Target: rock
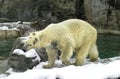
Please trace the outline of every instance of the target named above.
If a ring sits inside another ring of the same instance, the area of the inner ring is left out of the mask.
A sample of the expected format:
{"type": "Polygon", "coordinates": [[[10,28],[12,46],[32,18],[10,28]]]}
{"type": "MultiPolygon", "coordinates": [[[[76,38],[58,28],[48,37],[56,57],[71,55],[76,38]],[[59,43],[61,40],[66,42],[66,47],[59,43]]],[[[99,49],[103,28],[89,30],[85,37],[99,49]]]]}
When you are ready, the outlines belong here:
{"type": "Polygon", "coordinates": [[[31,21],[39,19],[45,20],[49,20],[48,19],[52,22],[54,22],[55,21],[59,19],[55,19],[58,18],[60,19],[58,20],[61,20],[69,18],[74,18],[75,16],[75,0],[71,1],[71,0],[70,1],[62,0],[34,0],[36,1],[30,0],[11,0],[13,1],[9,0],[1,0],[0,3],[1,4],[0,11],[1,13],[0,17],[3,17],[17,21],[15,20],[18,19],[16,20],[27,21],[31,21]]]}
{"type": "Polygon", "coordinates": [[[0,60],[0,74],[6,72],[7,69],[9,68],[7,64],[8,60],[9,59],[4,59],[6,60],[0,60]]]}
{"type": "Polygon", "coordinates": [[[16,72],[22,72],[28,70],[26,69],[30,69],[37,65],[39,62],[40,61],[34,61],[33,63],[32,58],[28,58],[23,55],[15,54],[16,53],[13,54],[9,57],[8,64],[11,68],[14,68],[12,69],[16,72]]]}
{"type": "Polygon", "coordinates": [[[40,63],[38,62],[47,61],[48,59],[47,54],[44,48],[38,49],[37,48],[35,52],[35,49],[33,52],[32,50],[25,52],[22,50],[23,45],[24,47],[25,40],[28,38],[26,37],[19,37],[15,42],[10,52],[10,54],[8,60],[8,65],[12,68],[13,68],[14,71],[18,72],[22,72],[28,70],[26,69],[31,69],[32,68],[38,64],[40,63]],[[36,55],[38,57],[36,60],[36,55]],[[35,57],[30,57],[30,56],[34,56],[35,57]],[[16,49],[20,48],[19,49],[19,50],[16,49]],[[40,57],[40,61],[39,59],[40,57]],[[33,54],[34,53],[36,54],[33,54]]]}
{"type": "Polygon", "coordinates": [[[14,49],[14,50],[10,55],[8,59],[8,65],[14,70],[12,71],[18,72],[22,72],[28,70],[26,69],[31,69],[38,64],[39,64],[40,60],[41,60],[37,53],[34,49],[28,50],[30,51],[24,52],[23,50],[19,49],[14,49]]]}
{"type": "Polygon", "coordinates": [[[2,26],[1,28],[0,26],[0,30],[6,30],[10,29],[6,26],[2,26]]]}
{"type": "Polygon", "coordinates": [[[102,29],[98,29],[98,33],[101,34],[111,34],[116,35],[120,35],[120,31],[114,30],[108,30],[102,29]]]}
{"type": "MultiPolygon", "coordinates": [[[[66,19],[73,18],[78,18],[86,20],[91,23],[95,25],[96,27],[106,29],[116,30],[120,30],[120,21],[119,23],[120,17],[119,19],[120,13],[120,0],[0,0],[0,14],[1,22],[12,21],[29,21],[34,22],[36,21],[39,23],[35,23],[35,28],[38,30],[40,30],[44,28],[50,23],[55,23],[66,19]]],[[[34,23],[33,22],[33,27],[34,27],[34,23]]]]}
{"type": "Polygon", "coordinates": [[[87,0],[84,0],[84,8],[86,17],[88,20],[90,22],[94,24],[99,28],[105,29],[116,30],[120,30],[120,21],[119,23],[120,18],[119,17],[120,9],[119,5],[120,7],[120,1],[118,0],[89,0],[91,1],[87,0]]]}
{"type": "Polygon", "coordinates": [[[4,37],[7,38],[11,37],[11,36],[15,37],[22,36],[26,36],[31,32],[35,31],[37,28],[32,27],[31,22],[26,22],[18,21],[16,22],[12,22],[0,23],[0,37],[1,35],[4,39],[4,37]]]}
{"type": "MultiPolygon", "coordinates": [[[[17,38],[13,45],[13,46],[9,54],[10,54],[9,57],[11,57],[11,55],[12,55],[14,50],[16,49],[20,49],[25,51],[25,49],[23,49],[24,44],[27,38],[28,37],[20,37],[18,38],[17,38]]],[[[48,59],[47,54],[45,48],[38,48],[40,49],[37,48],[35,49],[41,59],[41,63],[43,61],[47,61],[48,59]]]]}
{"type": "MultiPolygon", "coordinates": [[[[18,72],[23,71],[21,72],[28,70],[26,69],[31,69],[32,68],[41,62],[49,61],[48,60],[48,56],[45,48],[37,48],[26,51],[25,52],[25,48],[24,50],[23,48],[25,41],[29,38],[27,37],[19,37],[15,42],[13,46],[11,52],[10,50],[10,54],[8,60],[8,65],[12,68],[13,68],[14,71],[18,72]]],[[[57,49],[57,45],[54,43],[52,43],[53,48],[58,51],[56,52],[57,54],[57,59],[59,59],[60,54],[60,50],[57,49]]]]}
{"type": "Polygon", "coordinates": [[[2,29],[4,30],[0,30],[0,38],[3,38],[1,39],[5,38],[9,38],[16,37],[20,36],[18,28],[17,30],[12,30],[2,29]]]}
{"type": "Polygon", "coordinates": [[[4,60],[8,58],[7,57],[0,56],[0,60],[4,60]]]}
{"type": "Polygon", "coordinates": [[[25,41],[29,38],[25,37],[18,37],[15,41],[11,50],[9,54],[11,55],[13,53],[14,49],[22,49],[22,46],[23,48],[25,41]]]}

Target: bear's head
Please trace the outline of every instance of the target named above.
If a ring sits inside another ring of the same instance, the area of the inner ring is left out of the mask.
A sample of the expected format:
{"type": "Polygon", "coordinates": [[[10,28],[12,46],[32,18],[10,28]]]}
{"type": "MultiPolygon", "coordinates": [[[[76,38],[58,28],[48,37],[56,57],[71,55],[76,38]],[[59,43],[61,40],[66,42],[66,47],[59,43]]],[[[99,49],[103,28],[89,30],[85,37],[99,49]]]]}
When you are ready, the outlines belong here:
{"type": "Polygon", "coordinates": [[[31,34],[27,37],[29,38],[27,39],[23,48],[26,50],[28,50],[34,48],[38,48],[47,47],[45,46],[49,44],[47,43],[51,43],[48,41],[49,39],[45,37],[49,37],[45,35],[47,34],[44,34],[42,31],[38,31],[36,32],[29,33],[31,34]]]}
{"type": "Polygon", "coordinates": [[[35,31],[37,32],[29,33],[31,34],[27,37],[29,38],[27,39],[23,48],[26,50],[28,50],[32,48],[40,48],[45,47],[49,45],[51,45],[51,44],[54,40],[53,41],[53,36],[51,36],[50,32],[47,32],[47,33],[43,31],[35,31]]]}
{"type": "Polygon", "coordinates": [[[37,32],[33,32],[29,34],[31,35],[28,36],[28,39],[27,39],[23,48],[26,50],[27,50],[38,47],[38,41],[39,41],[38,37],[37,32]]]}

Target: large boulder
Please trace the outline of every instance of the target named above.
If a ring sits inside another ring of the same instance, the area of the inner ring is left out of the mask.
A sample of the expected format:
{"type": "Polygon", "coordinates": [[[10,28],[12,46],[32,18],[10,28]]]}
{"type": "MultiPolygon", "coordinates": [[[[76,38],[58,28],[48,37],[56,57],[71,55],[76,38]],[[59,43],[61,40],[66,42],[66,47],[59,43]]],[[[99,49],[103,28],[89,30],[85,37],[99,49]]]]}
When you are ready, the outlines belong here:
{"type": "Polygon", "coordinates": [[[10,56],[8,60],[8,64],[13,70],[14,71],[16,72],[25,71],[28,69],[30,69],[37,65],[38,63],[39,65],[40,59],[38,55],[35,50],[31,50],[27,52],[25,52],[20,49],[15,49],[10,56]]]}
{"type": "Polygon", "coordinates": [[[26,69],[31,69],[32,68],[41,62],[47,61],[48,59],[48,58],[45,48],[35,49],[30,50],[25,52],[25,49],[22,50],[22,49],[27,38],[28,37],[21,37],[17,38],[17,39],[14,43],[9,55],[8,60],[8,65],[11,66],[9,67],[13,69],[13,71],[18,72],[22,72],[28,70],[26,69]]]}
{"type": "MultiPolygon", "coordinates": [[[[23,48],[24,44],[27,38],[28,40],[28,37],[20,37],[18,38],[17,38],[13,45],[13,46],[9,54],[9,57],[11,57],[15,49],[20,49],[24,51],[25,53],[26,51],[27,50],[23,48]]],[[[47,55],[45,48],[35,48],[35,50],[41,59],[41,61],[47,61],[48,58],[47,55]]]]}
{"type": "MultiPolygon", "coordinates": [[[[18,72],[23,71],[27,71],[25,70],[30,69],[37,65],[41,62],[49,61],[48,60],[48,56],[45,48],[37,48],[26,51],[27,50],[23,48],[24,46],[24,42],[25,44],[26,39],[28,39],[28,37],[19,37],[19,39],[18,37],[16,41],[15,41],[11,50],[10,53],[8,60],[8,64],[14,71],[18,72]]],[[[57,49],[57,46],[54,42],[53,44],[52,42],[53,48],[58,50],[57,53],[57,59],[59,59],[60,53],[61,53],[59,49],[57,49]]]]}

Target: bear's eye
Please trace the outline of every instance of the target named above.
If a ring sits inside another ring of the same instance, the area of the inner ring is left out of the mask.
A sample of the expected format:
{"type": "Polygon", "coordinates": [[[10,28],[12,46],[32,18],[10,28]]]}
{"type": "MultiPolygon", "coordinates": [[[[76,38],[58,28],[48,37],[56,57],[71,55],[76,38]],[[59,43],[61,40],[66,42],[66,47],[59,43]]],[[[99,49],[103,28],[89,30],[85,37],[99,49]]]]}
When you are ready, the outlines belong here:
{"type": "Polygon", "coordinates": [[[35,41],[38,41],[37,37],[36,39],[35,37],[35,41]]]}
{"type": "Polygon", "coordinates": [[[30,46],[32,46],[32,44],[27,45],[30,46]]]}

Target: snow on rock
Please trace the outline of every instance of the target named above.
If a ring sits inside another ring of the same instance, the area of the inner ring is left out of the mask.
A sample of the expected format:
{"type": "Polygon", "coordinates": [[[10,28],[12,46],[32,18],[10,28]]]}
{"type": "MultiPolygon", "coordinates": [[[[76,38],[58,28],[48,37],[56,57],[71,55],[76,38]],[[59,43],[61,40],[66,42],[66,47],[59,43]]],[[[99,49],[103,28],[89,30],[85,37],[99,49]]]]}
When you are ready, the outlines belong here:
{"type": "Polygon", "coordinates": [[[25,55],[25,56],[29,58],[30,57],[37,57],[32,61],[38,61],[36,60],[40,61],[41,60],[39,56],[35,50],[36,49],[32,49],[28,51],[27,51],[25,55]]]}
{"type": "MultiPolygon", "coordinates": [[[[18,31],[21,37],[22,36],[26,36],[31,32],[36,31],[36,28],[35,28],[31,26],[31,22],[26,22],[19,21],[15,22],[12,22],[0,23],[0,32],[2,30],[3,31],[7,31],[5,30],[10,31],[8,30],[12,31],[10,30],[14,31],[18,31]]],[[[5,36],[3,33],[2,36],[5,36]]],[[[15,36],[17,36],[16,33],[15,36]]],[[[9,35],[8,34],[8,36],[9,36],[9,35]]]]}
{"type": "Polygon", "coordinates": [[[15,49],[13,52],[13,54],[23,55],[28,58],[35,57],[37,57],[32,61],[36,61],[36,60],[40,61],[41,60],[36,51],[34,50],[36,49],[32,49],[26,52],[22,51],[24,50],[19,49],[15,49]]]}
{"type": "Polygon", "coordinates": [[[4,27],[0,27],[0,30],[6,30],[10,29],[6,26],[2,26],[4,27]]]}
{"type": "Polygon", "coordinates": [[[13,54],[24,55],[25,55],[24,51],[20,49],[15,49],[13,52],[13,54]]]}
{"type": "Polygon", "coordinates": [[[0,23],[0,30],[18,30],[19,27],[25,27],[30,28],[31,22],[24,22],[18,21],[16,22],[10,22],[4,23],[0,23]]]}

